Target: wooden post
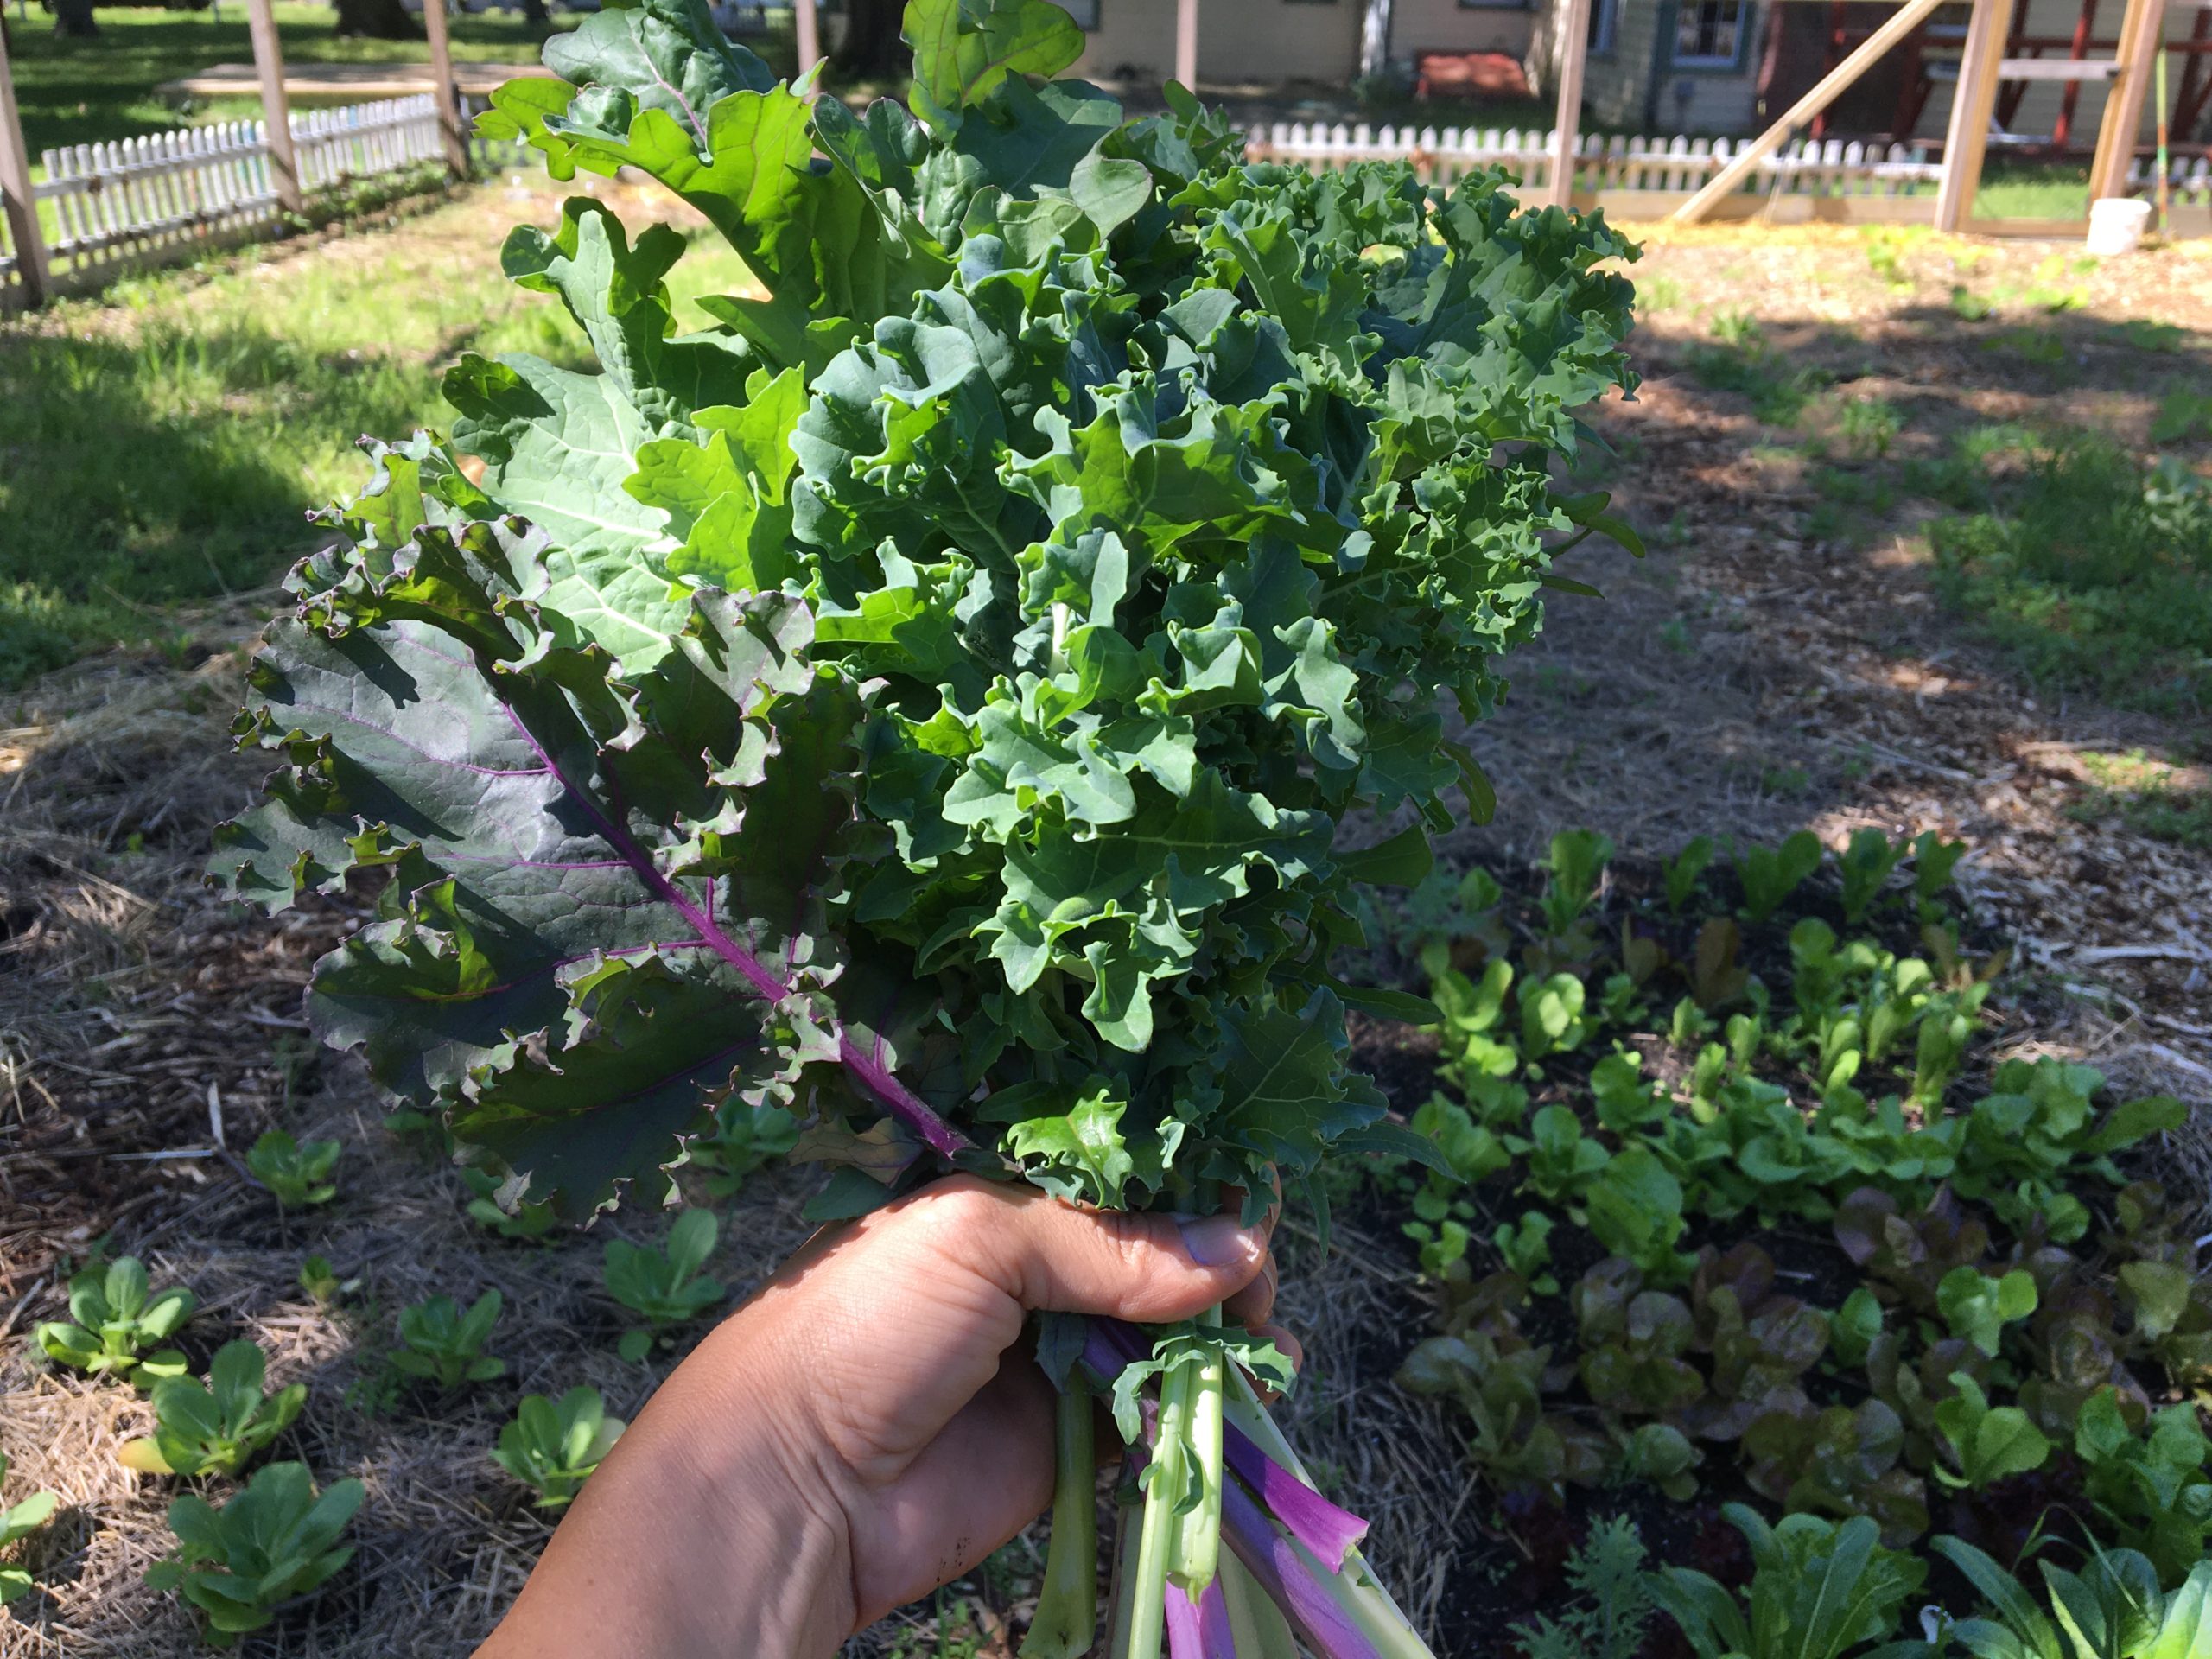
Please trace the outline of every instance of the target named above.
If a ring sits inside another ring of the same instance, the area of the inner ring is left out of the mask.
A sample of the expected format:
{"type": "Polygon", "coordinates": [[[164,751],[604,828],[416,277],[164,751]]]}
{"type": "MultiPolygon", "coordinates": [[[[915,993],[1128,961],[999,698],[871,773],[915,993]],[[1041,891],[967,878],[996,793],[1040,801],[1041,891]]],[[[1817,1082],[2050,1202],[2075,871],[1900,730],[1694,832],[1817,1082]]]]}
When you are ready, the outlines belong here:
{"type": "Polygon", "coordinates": [[[2015,0],[1975,0],[1955,87],[1934,219],[1935,227],[1945,232],[1959,232],[1971,216],[1986,155],[1987,136],[2000,79],[1999,72],[2015,0]]]}
{"type": "Polygon", "coordinates": [[[1764,159],[1780,147],[1793,130],[1825,109],[1894,46],[1904,40],[1943,3],[1945,0],[1910,0],[1895,16],[1884,23],[1768,128],[1747,145],[1672,217],[1685,223],[1702,220],[1764,159]]]}
{"type": "Polygon", "coordinates": [[[453,67],[445,0],[424,0],[423,14],[430,52],[434,94],[436,103],[442,143],[449,175],[457,180],[468,178],[472,169],[468,136],[462,120],[458,86],[453,67]]]}
{"type": "Polygon", "coordinates": [[[1177,0],[1174,79],[1186,88],[1195,92],[1198,77],[1198,0],[1177,0]]]}
{"type": "Polygon", "coordinates": [[[2089,176],[2090,200],[2126,194],[2129,169],[2155,58],[2162,48],[2164,0],[2130,0],[2118,43],[2119,72],[2107,94],[2095,154],[2089,176]]]}
{"type": "Polygon", "coordinates": [[[1567,0],[1553,13],[1565,32],[1556,60],[1558,79],[1548,201],[1563,208],[1571,207],[1576,167],[1580,114],[1587,48],[1588,23],[1592,0],[1567,0]]]}
{"type": "Polygon", "coordinates": [[[259,80],[264,124],[264,146],[279,207],[286,213],[303,214],[305,203],[290,128],[280,40],[274,18],[272,0],[248,0],[250,32],[259,80]]]}
{"type": "Polygon", "coordinates": [[[794,22],[796,41],[796,75],[804,76],[822,59],[817,0],[794,0],[794,22]]]}
{"type": "Polygon", "coordinates": [[[14,247],[17,270],[29,307],[42,306],[52,292],[51,276],[32,184],[29,156],[22,130],[4,36],[0,35],[0,195],[4,197],[6,217],[14,247]]]}

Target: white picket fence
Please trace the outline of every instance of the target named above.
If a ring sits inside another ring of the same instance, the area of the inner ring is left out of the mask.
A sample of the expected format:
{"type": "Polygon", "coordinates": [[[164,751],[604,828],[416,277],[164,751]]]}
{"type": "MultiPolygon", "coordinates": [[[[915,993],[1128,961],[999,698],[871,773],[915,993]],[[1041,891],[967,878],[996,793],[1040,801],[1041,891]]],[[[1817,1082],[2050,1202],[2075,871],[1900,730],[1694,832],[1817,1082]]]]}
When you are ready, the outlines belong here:
{"type": "MultiPolygon", "coordinates": [[[[1281,123],[1255,130],[1248,138],[1248,156],[1334,171],[1362,161],[1410,159],[1427,179],[1448,184],[1489,166],[1505,166],[1531,191],[1549,185],[1553,132],[1535,130],[1281,123]]],[[[1739,192],[1749,196],[1872,197],[1931,196],[1943,173],[1928,145],[1800,138],[1756,164],[1739,192]]],[[[1652,211],[1663,212],[1682,194],[1696,191],[1733,157],[1750,147],[1751,140],[1585,134],[1577,144],[1576,188],[1610,194],[1615,208],[1634,208],[1621,193],[1650,193],[1652,211]]],[[[2170,197],[2177,207],[2212,205],[2212,161],[2177,159],[2169,175],[2170,197]]],[[[2130,175],[2134,194],[2150,194],[2156,170],[2152,161],[2138,158],[2130,175]]]]}
{"type": "MultiPolygon", "coordinates": [[[[1411,159],[1426,177],[1446,184],[1494,164],[1507,167],[1532,190],[1549,184],[1553,133],[1540,130],[1421,128],[1290,123],[1275,124],[1250,135],[1248,154],[1327,170],[1375,159],[1411,159]]],[[[1800,139],[1758,163],[1744,188],[1754,193],[1827,195],[1897,195],[1940,181],[1942,165],[1927,158],[1928,146],[1800,139]]],[[[1694,190],[1750,144],[1749,140],[1584,134],[1577,143],[1577,188],[1673,193],[1694,190]]]]}
{"type": "MultiPolygon", "coordinates": [[[[212,124],[118,141],[44,151],[45,178],[33,190],[44,209],[48,252],[61,283],[74,288],[92,287],[122,264],[157,262],[199,246],[273,234],[282,221],[261,121],[212,124]]],[[[292,111],[290,124],[302,188],[310,200],[365,181],[391,178],[443,164],[435,103],[428,93],[342,107],[292,111]]],[[[0,299],[15,282],[16,255],[3,223],[0,225],[0,299]]]]}

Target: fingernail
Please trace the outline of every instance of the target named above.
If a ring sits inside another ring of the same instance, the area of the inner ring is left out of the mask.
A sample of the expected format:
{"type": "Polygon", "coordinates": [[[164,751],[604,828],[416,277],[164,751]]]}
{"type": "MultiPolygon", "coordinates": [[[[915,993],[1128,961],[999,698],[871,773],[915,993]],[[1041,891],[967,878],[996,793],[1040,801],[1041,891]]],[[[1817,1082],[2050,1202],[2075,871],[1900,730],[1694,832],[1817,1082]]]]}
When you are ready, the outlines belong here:
{"type": "Polygon", "coordinates": [[[1196,1265],[1209,1268],[1241,1265],[1251,1261],[1256,1253],[1256,1233],[1242,1226],[1235,1215],[1221,1214],[1196,1219],[1178,1219],[1177,1224],[1188,1255],[1196,1265]]]}

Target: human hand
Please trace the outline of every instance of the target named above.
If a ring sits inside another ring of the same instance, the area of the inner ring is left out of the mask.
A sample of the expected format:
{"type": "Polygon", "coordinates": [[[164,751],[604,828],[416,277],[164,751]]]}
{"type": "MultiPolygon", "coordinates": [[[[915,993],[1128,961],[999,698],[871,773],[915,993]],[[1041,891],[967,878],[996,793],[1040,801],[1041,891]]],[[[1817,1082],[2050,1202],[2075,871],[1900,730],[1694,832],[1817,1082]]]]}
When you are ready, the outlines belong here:
{"type": "Polygon", "coordinates": [[[1230,1322],[1260,1326],[1272,1309],[1275,1281],[1265,1224],[1246,1230],[1228,1216],[1179,1224],[1170,1217],[1084,1211],[1028,1189],[958,1176],[813,1239],[677,1369],[586,1487],[485,1655],[734,1653],[779,1659],[830,1654],[850,1631],[971,1568],[1049,1505],[1053,1479],[1052,1391],[1022,1342],[1028,1312],[1055,1309],[1161,1324],[1192,1317],[1219,1301],[1230,1322]]]}

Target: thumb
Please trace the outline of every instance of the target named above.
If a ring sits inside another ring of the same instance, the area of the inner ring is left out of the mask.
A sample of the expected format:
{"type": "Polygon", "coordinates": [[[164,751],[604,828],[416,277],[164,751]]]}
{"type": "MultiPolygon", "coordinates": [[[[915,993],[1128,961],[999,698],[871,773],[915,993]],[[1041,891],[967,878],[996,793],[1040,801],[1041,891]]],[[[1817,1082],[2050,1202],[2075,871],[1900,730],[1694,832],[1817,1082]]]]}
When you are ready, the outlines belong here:
{"type": "Polygon", "coordinates": [[[1259,1275],[1268,1254],[1266,1226],[1243,1227],[1234,1213],[1198,1218],[1084,1210],[1034,1190],[977,1181],[956,1203],[983,1210],[967,1217],[970,1266],[995,1281],[1025,1308],[1113,1317],[1135,1323],[1168,1323],[1192,1317],[1229,1297],[1259,1275]]]}

